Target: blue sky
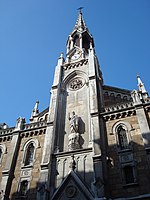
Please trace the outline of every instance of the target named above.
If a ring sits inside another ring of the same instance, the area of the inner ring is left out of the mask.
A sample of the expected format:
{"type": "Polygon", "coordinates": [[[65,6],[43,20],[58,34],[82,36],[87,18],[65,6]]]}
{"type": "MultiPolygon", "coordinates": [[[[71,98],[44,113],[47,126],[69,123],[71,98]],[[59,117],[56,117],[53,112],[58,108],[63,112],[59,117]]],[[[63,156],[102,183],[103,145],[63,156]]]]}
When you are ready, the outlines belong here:
{"type": "Polygon", "coordinates": [[[105,84],[128,89],[137,89],[136,75],[139,73],[149,93],[150,91],[150,77],[149,73],[150,63],[150,0],[54,0],[0,0],[0,98],[0,123],[4,122],[11,126],[15,126],[16,120],[19,116],[25,117],[28,122],[36,100],[40,101],[39,107],[41,111],[49,106],[50,91],[53,79],[54,70],[59,56],[61,52],[66,52],[65,46],[68,35],[72,31],[78,15],[77,8],[83,5],[83,16],[88,27],[94,38],[96,51],[101,67],[105,84]]]}

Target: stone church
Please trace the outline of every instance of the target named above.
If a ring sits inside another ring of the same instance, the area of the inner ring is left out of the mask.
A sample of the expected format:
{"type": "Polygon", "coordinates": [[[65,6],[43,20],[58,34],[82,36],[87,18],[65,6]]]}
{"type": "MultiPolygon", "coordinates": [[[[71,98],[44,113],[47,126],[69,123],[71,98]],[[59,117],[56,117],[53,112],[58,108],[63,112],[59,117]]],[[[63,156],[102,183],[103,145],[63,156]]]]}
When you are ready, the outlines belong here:
{"type": "Polygon", "coordinates": [[[96,200],[109,199],[117,200],[150,199],[150,99],[144,85],[139,76],[137,76],[138,85],[137,90],[132,91],[111,86],[104,84],[101,70],[98,59],[95,52],[93,38],[86,25],[83,18],[82,12],[80,11],[73,30],[68,37],[66,45],[66,55],[61,54],[58,60],[54,76],[49,107],[39,113],[38,104],[40,103],[37,101],[31,113],[30,123],[26,123],[24,118],[18,117],[15,127],[9,127],[4,123],[0,123],[0,199],[6,200],[10,199],[47,200],[96,200]]]}

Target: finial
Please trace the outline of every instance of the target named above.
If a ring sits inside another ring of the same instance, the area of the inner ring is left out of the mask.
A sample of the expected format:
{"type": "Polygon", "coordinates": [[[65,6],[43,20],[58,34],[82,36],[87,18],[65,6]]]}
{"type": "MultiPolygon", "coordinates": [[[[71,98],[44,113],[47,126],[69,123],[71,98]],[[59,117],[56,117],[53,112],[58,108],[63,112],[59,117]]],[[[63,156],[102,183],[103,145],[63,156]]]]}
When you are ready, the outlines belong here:
{"type": "Polygon", "coordinates": [[[82,9],[85,7],[80,7],[76,10],[79,10],[79,13],[82,14],[82,9]]]}
{"type": "Polygon", "coordinates": [[[34,109],[32,111],[31,118],[35,116],[39,113],[38,104],[39,106],[39,101],[37,100],[35,104],[34,109]]]}
{"type": "Polygon", "coordinates": [[[63,51],[60,55],[60,58],[63,58],[63,51]]]}
{"type": "Polygon", "coordinates": [[[141,93],[141,97],[143,100],[147,100],[148,96],[148,92],[147,92],[143,82],[142,81],[139,75],[137,75],[138,87],[139,92],[141,93]]]}
{"type": "Polygon", "coordinates": [[[141,79],[139,75],[137,75],[138,87],[140,92],[145,93],[146,93],[146,88],[145,90],[144,84],[141,79]]]}

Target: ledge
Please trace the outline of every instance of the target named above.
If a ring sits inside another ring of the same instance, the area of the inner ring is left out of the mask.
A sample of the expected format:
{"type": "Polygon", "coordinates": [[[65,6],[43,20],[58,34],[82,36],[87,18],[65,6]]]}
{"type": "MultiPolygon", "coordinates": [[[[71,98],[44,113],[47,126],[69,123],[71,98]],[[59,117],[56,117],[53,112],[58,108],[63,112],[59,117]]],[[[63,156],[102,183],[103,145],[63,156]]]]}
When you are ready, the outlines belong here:
{"type": "Polygon", "coordinates": [[[69,155],[67,156],[72,155],[84,153],[92,152],[92,148],[87,148],[85,149],[79,149],[71,151],[64,152],[54,153],[53,156],[59,157],[69,155]]]}

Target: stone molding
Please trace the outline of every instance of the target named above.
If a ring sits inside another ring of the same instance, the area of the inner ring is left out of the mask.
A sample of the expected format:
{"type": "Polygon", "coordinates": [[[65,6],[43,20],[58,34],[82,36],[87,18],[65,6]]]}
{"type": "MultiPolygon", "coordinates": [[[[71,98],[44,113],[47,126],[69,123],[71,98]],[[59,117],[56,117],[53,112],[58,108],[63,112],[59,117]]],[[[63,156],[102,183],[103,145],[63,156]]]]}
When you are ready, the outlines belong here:
{"type": "Polygon", "coordinates": [[[87,65],[88,61],[88,59],[84,59],[82,60],[77,62],[71,63],[67,64],[69,63],[65,64],[64,64],[63,68],[65,69],[63,70],[68,70],[80,67],[80,66],[87,65]]]}
{"type": "Polygon", "coordinates": [[[116,104],[116,105],[104,108],[104,112],[102,113],[101,114],[105,120],[106,121],[117,119],[124,118],[124,117],[136,115],[135,105],[134,107],[132,102],[129,103],[121,104],[116,104]]]}
{"type": "Polygon", "coordinates": [[[46,133],[46,128],[42,128],[42,129],[30,131],[25,132],[25,131],[20,134],[21,137],[29,137],[34,136],[41,135],[46,133]]]}

